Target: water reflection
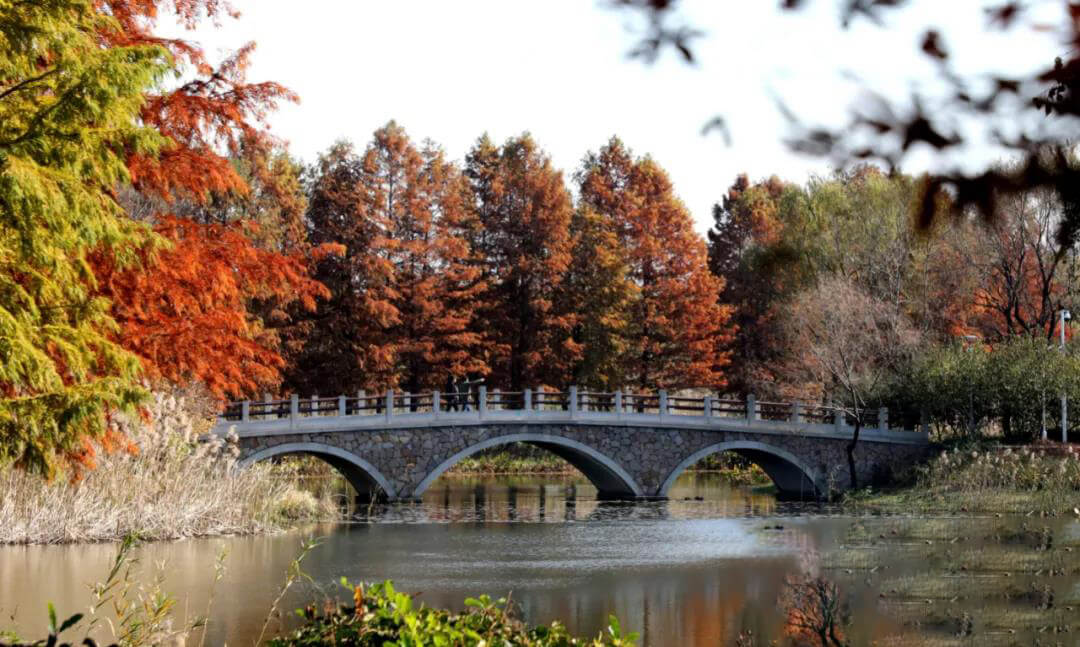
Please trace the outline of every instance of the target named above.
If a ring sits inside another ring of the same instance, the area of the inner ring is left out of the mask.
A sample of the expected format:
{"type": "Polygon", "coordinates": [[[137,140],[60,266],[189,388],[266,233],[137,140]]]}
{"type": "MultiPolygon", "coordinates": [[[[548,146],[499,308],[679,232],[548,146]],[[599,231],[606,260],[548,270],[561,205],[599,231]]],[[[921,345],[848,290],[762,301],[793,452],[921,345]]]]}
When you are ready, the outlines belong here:
{"type": "MultiPolygon", "coordinates": [[[[312,599],[341,594],[335,584],[342,575],[354,581],[393,579],[400,589],[421,593],[425,604],[458,608],[469,595],[510,596],[528,623],[564,622],[575,633],[592,634],[602,629],[609,613],[617,614],[626,629],[641,632],[643,645],[730,645],[740,630],[750,629],[766,643],[780,634],[784,620],[776,603],[786,575],[820,567],[855,596],[856,627],[850,637],[861,645],[898,628],[894,604],[878,596],[937,563],[947,564],[943,549],[923,543],[922,534],[903,537],[905,523],[919,525],[919,533],[942,533],[940,520],[851,519],[811,504],[779,503],[767,491],[729,487],[711,474],[686,474],[680,479],[667,502],[622,503],[596,500],[596,490],[584,480],[551,478],[442,478],[416,503],[358,509],[354,521],[272,536],[186,541],[145,545],[140,554],[144,581],[164,563],[165,589],[178,597],[181,612],[193,617],[206,608],[216,558],[222,549],[228,552],[226,577],[218,584],[206,644],[250,644],[259,630],[304,536],[322,536],[325,540],[302,563],[311,580],[288,593],[282,607],[286,613],[312,599]],[[870,550],[881,565],[870,568],[862,557],[870,550]],[[897,540],[878,549],[874,544],[894,535],[897,540]],[[908,545],[936,552],[913,555],[908,545]]],[[[62,614],[85,610],[90,598],[84,585],[104,578],[116,550],[112,544],[58,547],[0,547],[0,630],[11,626],[11,616],[22,632],[38,638],[44,625],[46,602],[52,600],[62,614]]],[[[1080,525],[1062,519],[1053,532],[1057,541],[1076,542],[1080,525]]],[[[1055,584],[1058,600],[1074,599],[1072,579],[1055,584]]],[[[999,521],[989,519],[979,533],[994,533],[999,521]]],[[[971,520],[956,520],[971,535],[971,520]]]]}

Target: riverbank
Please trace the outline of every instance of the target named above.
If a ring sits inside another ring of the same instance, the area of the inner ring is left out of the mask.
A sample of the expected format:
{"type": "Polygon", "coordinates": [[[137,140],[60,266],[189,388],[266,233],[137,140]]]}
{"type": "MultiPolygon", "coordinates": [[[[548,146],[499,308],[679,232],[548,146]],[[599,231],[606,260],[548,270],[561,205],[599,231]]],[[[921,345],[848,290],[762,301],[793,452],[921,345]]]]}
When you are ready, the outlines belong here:
{"type": "Polygon", "coordinates": [[[1080,454],[1075,447],[1051,444],[1014,447],[982,443],[953,448],[912,471],[905,483],[883,491],[864,489],[848,494],[842,502],[845,509],[855,512],[1014,514],[1049,516],[1080,514],[1080,454]]]}

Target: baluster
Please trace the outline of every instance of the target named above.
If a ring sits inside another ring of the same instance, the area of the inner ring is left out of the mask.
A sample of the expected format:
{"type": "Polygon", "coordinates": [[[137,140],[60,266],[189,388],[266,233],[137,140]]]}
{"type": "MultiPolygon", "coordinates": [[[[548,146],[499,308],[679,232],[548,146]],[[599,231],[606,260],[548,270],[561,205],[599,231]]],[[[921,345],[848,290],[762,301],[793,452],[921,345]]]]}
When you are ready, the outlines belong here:
{"type": "Polygon", "coordinates": [[[298,394],[292,393],[290,396],[290,418],[294,423],[299,414],[299,399],[298,394]]]}
{"type": "Polygon", "coordinates": [[[752,423],[758,419],[758,411],[756,397],[754,394],[749,394],[746,399],[746,417],[748,422],[752,423]]]}
{"type": "Polygon", "coordinates": [[[621,389],[616,389],[614,396],[614,412],[617,417],[621,417],[623,411],[623,407],[622,394],[621,389]]]}
{"type": "Polygon", "coordinates": [[[501,408],[500,389],[496,388],[492,390],[492,410],[500,410],[501,408]]]}
{"type": "Polygon", "coordinates": [[[338,395],[338,416],[343,417],[347,415],[347,399],[345,395],[338,395]]]}
{"type": "Polygon", "coordinates": [[[441,401],[440,403],[441,396],[440,391],[436,389],[432,391],[432,412],[433,416],[437,418],[439,415],[441,407],[441,401]]]}
{"type": "Polygon", "coordinates": [[[878,414],[878,428],[882,431],[886,431],[889,429],[888,418],[888,411],[887,407],[880,407],[878,414]]]}
{"type": "Polygon", "coordinates": [[[667,392],[664,388],[658,391],[658,415],[662,417],[669,413],[668,406],[669,405],[667,392]]]}
{"type": "Polygon", "coordinates": [[[523,409],[528,412],[532,412],[532,390],[527,388],[523,392],[523,409]]]}
{"type": "Polygon", "coordinates": [[[571,418],[576,417],[579,402],[578,401],[578,387],[575,385],[569,387],[568,406],[569,413],[571,418]]]}
{"type": "Polygon", "coordinates": [[[803,423],[802,408],[802,404],[798,401],[794,401],[791,406],[791,422],[797,425],[803,423]]]}
{"type": "Polygon", "coordinates": [[[244,400],[241,404],[241,422],[248,422],[250,419],[250,403],[248,400],[244,400]]]}
{"type": "Polygon", "coordinates": [[[319,415],[318,406],[318,402],[319,398],[318,394],[313,394],[309,403],[308,409],[308,413],[309,417],[314,417],[319,415]]]}
{"type": "Polygon", "coordinates": [[[394,392],[392,388],[386,390],[385,402],[386,408],[385,415],[388,421],[393,416],[394,400],[394,392]]]}
{"type": "Polygon", "coordinates": [[[487,409],[487,390],[486,385],[480,385],[478,388],[478,414],[482,420],[487,409]]]}
{"type": "Polygon", "coordinates": [[[704,397],[703,408],[704,406],[704,417],[711,418],[713,413],[713,405],[712,407],[713,400],[712,396],[708,395],[704,397]]]}

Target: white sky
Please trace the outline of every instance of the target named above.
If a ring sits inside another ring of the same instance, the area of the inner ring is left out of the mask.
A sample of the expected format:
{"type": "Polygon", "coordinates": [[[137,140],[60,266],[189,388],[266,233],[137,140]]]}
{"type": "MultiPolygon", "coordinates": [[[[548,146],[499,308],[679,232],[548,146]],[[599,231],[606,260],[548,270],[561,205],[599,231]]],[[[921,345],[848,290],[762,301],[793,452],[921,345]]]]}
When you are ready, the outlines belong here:
{"type": "MultiPolygon", "coordinates": [[[[637,154],[650,154],[666,168],[703,233],[711,224],[711,208],[741,171],[755,179],[774,174],[797,183],[830,169],[825,161],[793,155],[781,142],[787,128],[774,100],[780,96],[804,119],[840,124],[857,98],[858,85],[842,77],[848,71],[891,96],[903,99],[914,86],[933,92],[933,68],[917,50],[925,28],[940,26],[961,70],[969,73],[1031,71],[1061,52],[1053,37],[1015,30],[1004,37],[986,29],[981,0],[913,0],[909,8],[888,13],[885,30],[859,19],[848,31],[839,28],[837,0],[814,0],[802,13],[781,13],[778,0],[683,0],[681,13],[707,33],[694,46],[699,65],[687,66],[670,51],[652,66],[625,57],[640,32],[633,13],[611,11],[602,0],[233,0],[242,17],[186,35],[220,56],[254,39],[258,45],[248,80],[277,80],[301,95],[300,105],[286,105],[270,119],[272,130],[303,160],[312,161],[336,139],[347,138],[363,149],[375,129],[395,118],[417,142],[430,137],[459,160],[485,130],[497,141],[528,129],[568,177],[584,155],[617,133],[637,154]],[[702,136],[701,127],[714,115],[724,116],[734,140],[729,148],[718,133],[702,136]]],[[[982,162],[1000,153],[984,149],[968,153],[962,163],[982,162]]],[[[906,163],[906,171],[925,170],[930,159],[916,156],[906,163]]],[[[1042,12],[1053,22],[1062,3],[1052,1],[1054,11],[1042,12]]]]}

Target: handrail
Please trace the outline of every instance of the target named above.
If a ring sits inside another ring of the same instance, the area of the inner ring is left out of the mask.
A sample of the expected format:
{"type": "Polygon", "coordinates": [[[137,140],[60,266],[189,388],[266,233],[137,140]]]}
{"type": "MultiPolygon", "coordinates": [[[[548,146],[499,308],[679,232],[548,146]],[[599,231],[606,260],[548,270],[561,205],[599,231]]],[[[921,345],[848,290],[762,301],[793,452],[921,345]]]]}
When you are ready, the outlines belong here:
{"type": "MultiPolygon", "coordinates": [[[[227,403],[218,416],[223,422],[255,423],[284,419],[343,416],[364,417],[425,416],[435,418],[472,412],[482,419],[485,415],[562,416],[582,416],[591,419],[633,420],[636,416],[647,419],[700,420],[692,424],[710,424],[709,419],[740,420],[747,424],[787,425],[794,432],[814,428],[850,429],[856,421],[848,410],[833,406],[792,402],[757,401],[752,395],[745,400],[722,398],[669,395],[663,390],[652,393],[586,391],[571,387],[566,391],[533,390],[513,391],[488,390],[482,385],[477,391],[443,394],[437,391],[406,393],[389,390],[385,393],[369,395],[362,391],[353,396],[299,398],[298,394],[283,398],[227,403]]],[[[890,415],[885,408],[863,410],[860,416],[865,429],[889,430],[890,415]]],[[[914,416],[903,414],[894,417],[897,422],[914,420],[914,416]]],[[[928,431],[923,422],[922,432],[928,431]]]]}

